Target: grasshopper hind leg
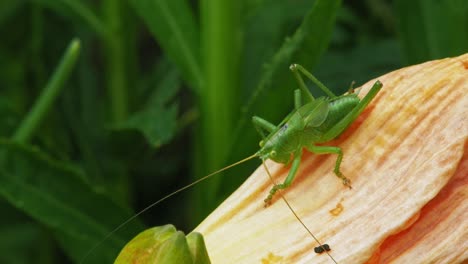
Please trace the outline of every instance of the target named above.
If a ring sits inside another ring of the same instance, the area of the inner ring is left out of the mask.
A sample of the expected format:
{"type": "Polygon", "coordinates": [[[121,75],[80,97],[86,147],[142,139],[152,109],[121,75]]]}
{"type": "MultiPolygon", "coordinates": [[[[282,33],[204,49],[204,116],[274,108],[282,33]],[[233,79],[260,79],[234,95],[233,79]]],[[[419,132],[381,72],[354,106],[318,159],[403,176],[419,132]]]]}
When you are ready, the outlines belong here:
{"type": "Polygon", "coordinates": [[[342,148],[330,146],[320,146],[310,145],[306,148],[311,152],[312,152],[316,154],[337,154],[338,156],[335,165],[334,171],[335,175],[341,179],[343,184],[344,185],[351,189],[352,189],[350,179],[344,176],[340,169],[341,164],[343,156],[343,153],[341,149],[342,148]]]}

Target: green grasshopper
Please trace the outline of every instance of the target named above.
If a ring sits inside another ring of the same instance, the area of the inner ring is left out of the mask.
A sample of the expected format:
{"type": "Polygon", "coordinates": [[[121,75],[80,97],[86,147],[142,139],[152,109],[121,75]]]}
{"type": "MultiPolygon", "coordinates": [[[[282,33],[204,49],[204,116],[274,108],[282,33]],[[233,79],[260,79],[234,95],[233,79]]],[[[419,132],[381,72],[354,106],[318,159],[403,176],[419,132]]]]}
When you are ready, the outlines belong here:
{"type": "MultiPolygon", "coordinates": [[[[279,190],[288,188],[292,183],[299,168],[303,147],[316,154],[338,154],[335,165],[334,172],[342,181],[345,186],[351,188],[351,181],[343,175],[340,169],[343,153],[340,147],[316,145],[318,143],[324,143],[336,138],[352,123],[373,99],[383,86],[380,81],[376,81],[367,95],[361,101],[351,88],[348,94],[337,96],[300,65],[292,64],[290,68],[298,82],[300,89],[294,90],[294,103],[295,109],[283,119],[278,126],[256,116],[252,117],[253,124],[261,136],[260,149],[255,154],[203,177],[194,182],[171,193],[146,207],[113,230],[99,243],[89,251],[83,259],[114,233],[126,224],[146,211],[172,196],[189,188],[223,171],[256,157],[260,158],[270,178],[272,178],[264,162],[267,158],[276,162],[286,164],[292,163],[287,177],[283,183],[274,185],[264,201],[265,206],[269,205],[275,193],[279,190]],[[329,97],[314,98],[307,88],[301,75],[305,76],[318,86],[329,97]],[[306,103],[301,103],[304,96],[306,103]]],[[[325,251],[336,264],[335,259],[326,251],[330,250],[328,245],[320,243],[296,214],[285,198],[281,196],[294,215],[309,233],[320,245],[315,251],[325,251]]]]}
{"type": "Polygon", "coordinates": [[[316,143],[324,143],[336,138],[352,123],[372,100],[384,85],[377,80],[367,95],[361,101],[356,94],[351,92],[345,95],[337,96],[300,65],[294,64],[289,67],[299,83],[300,89],[294,90],[294,103],[295,109],[277,126],[255,115],[252,119],[254,126],[262,137],[260,144],[261,148],[254,156],[263,160],[270,159],[279,163],[288,164],[292,162],[288,175],[284,182],[273,186],[268,196],[264,201],[267,206],[278,190],[288,188],[294,179],[299,167],[303,148],[315,154],[338,154],[335,165],[334,172],[342,181],[345,186],[351,188],[351,181],[343,175],[340,169],[343,153],[341,148],[332,146],[317,146],[316,143]],[[300,73],[315,83],[329,97],[314,98],[307,88],[300,73]],[[305,97],[306,103],[302,104],[302,97],[305,97]]]}

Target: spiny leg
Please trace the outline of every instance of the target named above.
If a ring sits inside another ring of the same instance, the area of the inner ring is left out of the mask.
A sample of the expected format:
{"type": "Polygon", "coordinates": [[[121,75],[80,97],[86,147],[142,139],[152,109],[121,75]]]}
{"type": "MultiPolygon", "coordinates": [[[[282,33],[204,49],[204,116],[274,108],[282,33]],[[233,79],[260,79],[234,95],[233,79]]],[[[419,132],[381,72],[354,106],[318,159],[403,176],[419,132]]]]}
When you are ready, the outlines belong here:
{"type": "Polygon", "coordinates": [[[267,131],[268,133],[268,134],[272,132],[276,129],[276,126],[264,119],[256,116],[253,116],[252,119],[253,124],[256,129],[258,132],[262,137],[262,139],[265,139],[266,138],[266,134],[263,132],[267,131]]]}
{"type": "MultiPolygon", "coordinates": [[[[348,94],[353,94],[355,91],[354,87],[355,83],[354,79],[350,84],[349,88],[348,89],[348,94]]],[[[360,88],[356,94],[357,95],[359,94],[360,88]]]]}
{"type": "Polygon", "coordinates": [[[336,138],[338,136],[353,122],[373,99],[383,86],[380,81],[376,81],[369,92],[366,95],[353,110],[346,115],[342,120],[337,123],[324,134],[321,139],[324,142],[326,142],[336,138]]]}
{"type": "Polygon", "coordinates": [[[310,93],[305,84],[299,72],[301,73],[313,82],[332,99],[337,97],[337,96],[314,76],[308,71],[305,68],[298,64],[291,64],[290,69],[294,74],[301,88],[302,89],[312,97],[312,102],[313,98],[313,97],[310,93]]]}
{"type": "Polygon", "coordinates": [[[298,89],[297,88],[294,92],[294,101],[295,109],[298,110],[302,105],[302,95],[300,90],[298,89]]]}
{"type": "Polygon", "coordinates": [[[306,148],[310,151],[316,154],[337,154],[338,156],[335,165],[334,171],[335,175],[341,179],[342,179],[343,184],[351,189],[351,181],[343,175],[341,171],[340,170],[340,166],[342,161],[343,155],[342,149],[338,147],[328,146],[320,146],[310,145],[306,148]]]}
{"type": "Polygon", "coordinates": [[[290,69],[294,75],[298,83],[300,88],[304,93],[306,97],[306,99],[310,102],[314,101],[315,99],[311,93],[308,89],[304,82],[304,81],[297,70],[297,64],[292,64],[291,66],[290,64],[290,69]]]}
{"type": "Polygon", "coordinates": [[[294,179],[299,167],[301,159],[302,154],[302,150],[300,148],[299,150],[295,152],[293,161],[287,177],[284,181],[283,183],[274,185],[270,191],[268,196],[267,197],[264,201],[265,203],[265,207],[269,205],[270,204],[272,199],[276,192],[280,189],[285,189],[289,187],[294,179]]]}

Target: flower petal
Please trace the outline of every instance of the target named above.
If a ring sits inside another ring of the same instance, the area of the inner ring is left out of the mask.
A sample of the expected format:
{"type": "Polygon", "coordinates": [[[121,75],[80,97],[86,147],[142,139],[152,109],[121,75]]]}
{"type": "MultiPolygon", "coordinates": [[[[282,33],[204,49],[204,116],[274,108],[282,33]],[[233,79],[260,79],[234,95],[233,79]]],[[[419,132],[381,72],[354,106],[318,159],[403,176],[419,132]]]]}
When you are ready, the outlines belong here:
{"type": "MultiPolygon", "coordinates": [[[[417,262],[440,262],[444,256],[450,257],[451,263],[461,262],[466,259],[468,226],[466,214],[467,210],[466,159],[461,163],[468,135],[467,107],[468,103],[468,54],[459,57],[433,61],[398,70],[377,78],[384,84],[383,88],[357,120],[337,139],[324,145],[341,146],[344,154],[341,170],[352,182],[353,189],[346,188],[334,174],[335,155],[312,155],[305,150],[298,174],[291,187],[282,192],[301,219],[322,243],[328,243],[331,248],[330,254],[340,263],[387,263],[391,261],[402,264],[407,258],[417,262]],[[458,167],[457,176],[448,184],[458,167]]],[[[334,263],[327,255],[313,253],[317,245],[277,195],[269,208],[263,208],[263,201],[272,185],[261,165],[244,184],[195,229],[204,235],[212,263],[258,263],[272,255],[286,263],[334,263]]],[[[267,165],[276,182],[281,182],[287,174],[289,168],[267,161],[267,165]]],[[[363,86],[360,96],[366,93],[376,80],[372,80],[363,86]]]]}

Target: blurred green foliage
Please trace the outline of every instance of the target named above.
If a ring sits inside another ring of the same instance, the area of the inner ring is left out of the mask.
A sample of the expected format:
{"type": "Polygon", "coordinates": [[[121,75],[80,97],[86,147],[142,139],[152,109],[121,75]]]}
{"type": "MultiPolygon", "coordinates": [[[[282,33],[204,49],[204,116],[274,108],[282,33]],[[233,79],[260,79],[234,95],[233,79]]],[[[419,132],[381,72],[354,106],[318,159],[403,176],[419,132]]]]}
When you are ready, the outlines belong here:
{"type": "MultiPolygon", "coordinates": [[[[113,260],[123,245],[147,225],[151,226],[172,223],[188,232],[247,178],[259,163],[250,162],[233,169],[161,204],[129,223],[102,243],[98,244],[109,232],[145,206],[195,179],[254,152],[258,145],[258,137],[250,125],[250,117],[255,114],[277,123],[291,108],[295,84],[287,66],[298,62],[315,73],[319,79],[337,93],[343,93],[354,79],[358,85],[372,78],[406,65],[465,53],[468,49],[468,2],[463,0],[367,1],[309,0],[203,1],[167,0],[2,0],[0,4],[0,143],[0,231],[0,263],[54,263],[79,262],[95,245],[100,246],[88,255],[85,263],[107,263],[113,260]]],[[[313,93],[321,93],[312,86],[313,93]]]]}

